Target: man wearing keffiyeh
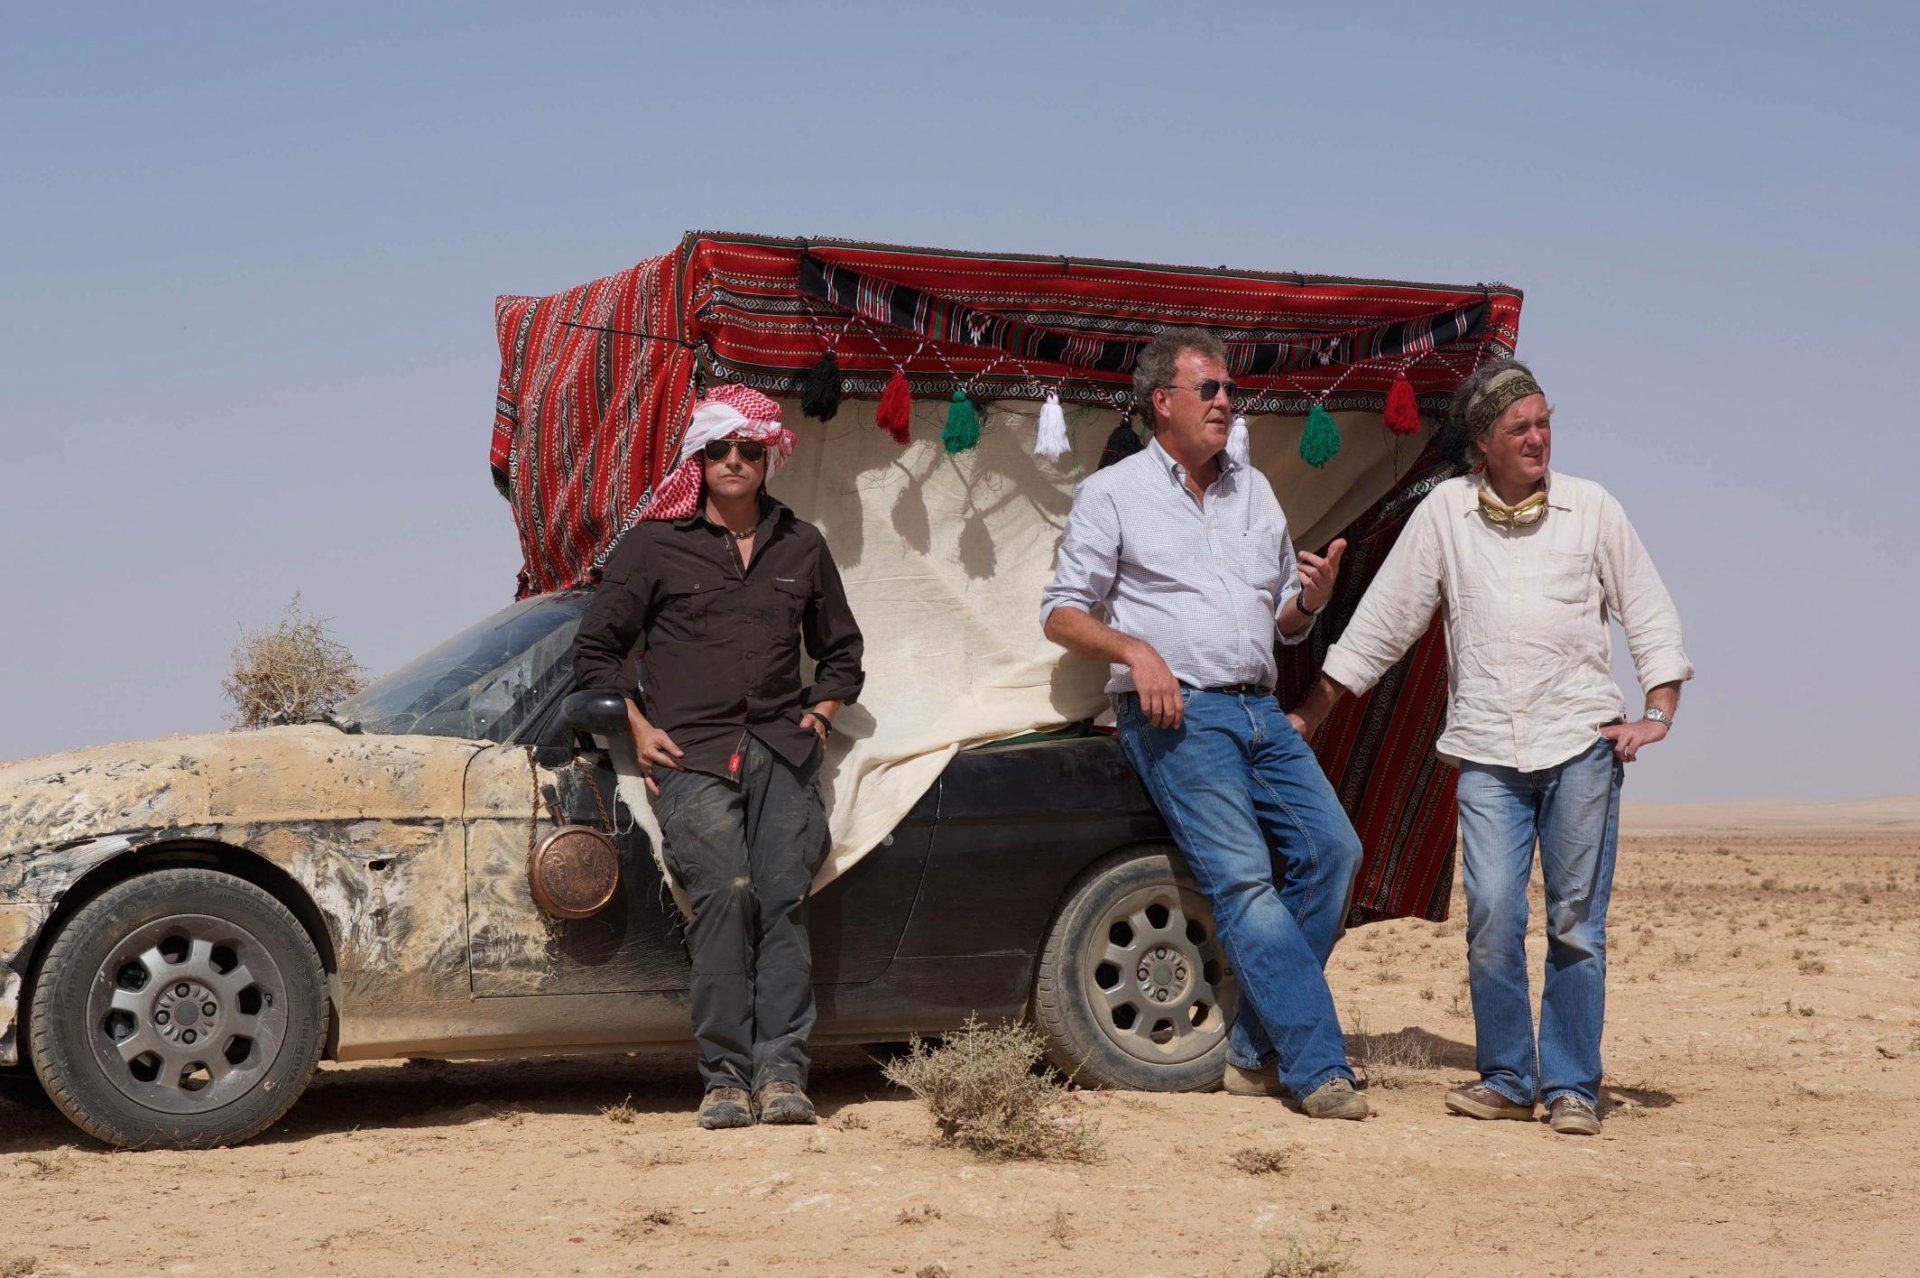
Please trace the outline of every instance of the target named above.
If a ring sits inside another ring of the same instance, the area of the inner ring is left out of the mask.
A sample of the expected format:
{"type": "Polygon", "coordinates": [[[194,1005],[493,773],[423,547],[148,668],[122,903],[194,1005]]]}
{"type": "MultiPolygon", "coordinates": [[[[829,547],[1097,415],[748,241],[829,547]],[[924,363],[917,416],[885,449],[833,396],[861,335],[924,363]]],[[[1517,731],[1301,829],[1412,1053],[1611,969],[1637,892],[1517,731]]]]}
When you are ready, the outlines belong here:
{"type": "Polygon", "coordinates": [[[773,400],[744,386],[722,385],[698,405],[684,433],[676,463],[615,548],[575,642],[575,674],[579,688],[614,690],[627,696],[630,728],[663,836],[664,859],[689,896],[693,1024],[706,1091],[698,1121],[707,1128],[815,1121],[805,1089],[808,1060],[805,1043],[815,1017],[805,910],[809,885],[828,848],[827,824],[817,777],[835,715],[863,685],[861,636],[822,534],[764,491],[765,479],[794,448],[773,400]],[[637,644],[641,651],[641,686],[632,689],[621,672],[637,644]],[[800,682],[802,648],[817,663],[811,685],[800,682]]]}

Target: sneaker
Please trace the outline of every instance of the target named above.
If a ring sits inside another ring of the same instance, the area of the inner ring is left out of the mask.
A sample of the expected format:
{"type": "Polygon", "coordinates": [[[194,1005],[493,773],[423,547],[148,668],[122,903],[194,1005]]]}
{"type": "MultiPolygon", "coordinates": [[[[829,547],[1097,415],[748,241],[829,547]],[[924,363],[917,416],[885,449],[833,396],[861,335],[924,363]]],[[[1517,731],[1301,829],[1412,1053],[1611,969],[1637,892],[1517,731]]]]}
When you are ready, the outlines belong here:
{"type": "Polygon", "coordinates": [[[1367,1100],[1356,1092],[1348,1079],[1336,1076],[1323,1083],[1299,1102],[1302,1110],[1310,1118],[1362,1120],[1371,1113],[1367,1100]]]}
{"type": "Polygon", "coordinates": [[[787,1125],[810,1125],[818,1121],[815,1108],[799,1084],[785,1080],[775,1080],[762,1086],[754,1095],[754,1103],[761,1123],[787,1125]]]}
{"type": "Polygon", "coordinates": [[[698,1114],[698,1126],[710,1130],[751,1126],[755,1122],[749,1095],[745,1089],[736,1087],[713,1087],[705,1093],[698,1114]]]}
{"type": "Polygon", "coordinates": [[[1549,1106],[1549,1123],[1553,1131],[1560,1134],[1583,1135],[1600,1134],[1601,1122],[1594,1107],[1582,1098],[1572,1095],[1563,1095],[1554,1099],[1549,1106]]]}
{"type": "Polygon", "coordinates": [[[1245,1069],[1229,1062],[1225,1067],[1221,1087],[1222,1091],[1234,1096],[1280,1098],[1288,1095],[1288,1091],[1278,1080],[1276,1062],[1259,1069],[1245,1069]]]}
{"type": "Polygon", "coordinates": [[[1490,1120],[1505,1119],[1531,1121],[1535,1115],[1534,1104],[1516,1102],[1483,1082],[1452,1089],[1446,1094],[1444,1102],[1448,1110],[1477,1119],[1490,1120]]]}

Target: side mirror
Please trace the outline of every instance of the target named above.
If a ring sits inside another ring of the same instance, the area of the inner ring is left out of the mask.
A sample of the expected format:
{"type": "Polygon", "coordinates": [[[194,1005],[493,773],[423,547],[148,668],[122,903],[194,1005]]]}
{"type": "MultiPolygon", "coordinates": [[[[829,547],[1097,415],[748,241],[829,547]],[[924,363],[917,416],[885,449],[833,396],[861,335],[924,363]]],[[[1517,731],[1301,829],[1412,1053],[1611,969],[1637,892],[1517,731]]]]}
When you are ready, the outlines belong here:
{"type": "Polygon", "coordinates": [[[575,732],[624,737],[630,735],[626,698],[617,692],[601,690],[581,690],[568,695],[562,704],[561,717],[566,728],[575,732]]]}

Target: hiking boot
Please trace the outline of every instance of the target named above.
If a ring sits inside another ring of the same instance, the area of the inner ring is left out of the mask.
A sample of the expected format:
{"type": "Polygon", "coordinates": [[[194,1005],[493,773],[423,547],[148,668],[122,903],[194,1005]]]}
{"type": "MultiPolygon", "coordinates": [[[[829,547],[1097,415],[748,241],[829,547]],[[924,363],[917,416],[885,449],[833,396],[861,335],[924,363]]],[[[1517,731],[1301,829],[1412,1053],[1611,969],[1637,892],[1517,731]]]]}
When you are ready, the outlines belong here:
{"type": "Polygon", "coordinates": [[[1448,1110],[1474,1118],[1488,1120],[1506,1119],[1530,1121],[1534,1118],[1534,1104],[1516,1102],[1485,1083],[1481,1082],[1450,1090],[1446,1095],[1444,1103],[1448,1110]]]}
{"type": "Polygon", "coordinates": [[[1369,1116],[1370,1108],[1367,1101],[1354,1090],[1350,1080],[1337,1076],[1327,1080],[1300,1101],[1301,1111],[1311,1118],[1360,1120],[1369,1116]]]}
{"type": "Polygon", "coordinates": [[[705,1093],[698,1114],[698,1126],[708,1130],[745,1127],[753,1125],[754,1117],[749,1096],[745,1089],[736,1087],[713,1087],[705,1093]]]}
{"type": "Polygon", "coordinates": [[[1221,1091],[1234,1096],[1282,1098],[1290,1093],[1278,1080],[1277,1063],[1271,1063],[1259,1069],[1246,1069],[1227,1062],[1221,1084],[1221,1091]]]}
{"type": "Polygon", "coordinates": [[[815,1108],[799,1084],[785,1080],[776,1080],[763,1085],[754,1096],[754,1102],[761,1124],[810,1125],[818,1121],[815,1108]]]}
{"type": "Polygon", "coordinates": [[[1553,1131],[1560,1134],[1581,1135],[1596,1135],[1601,1131],[1601,1122],[1594,1107],[1582,1098],[1570,1094],[1556,1097],[1549,1106],[1549,1123],[1553,1131]]]}

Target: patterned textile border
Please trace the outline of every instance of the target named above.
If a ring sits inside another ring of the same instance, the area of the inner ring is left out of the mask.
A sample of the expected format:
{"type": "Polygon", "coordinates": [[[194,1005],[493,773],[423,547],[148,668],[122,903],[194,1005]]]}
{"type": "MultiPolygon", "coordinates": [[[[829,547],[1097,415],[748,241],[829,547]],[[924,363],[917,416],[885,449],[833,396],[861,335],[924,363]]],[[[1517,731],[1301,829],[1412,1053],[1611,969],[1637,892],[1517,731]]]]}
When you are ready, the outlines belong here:
{"type": "MultiPolygon", "coordinates": [[[[860,316],[934,340],[998,349],[1021,358],[1086,373],[1131,373],[1146,335],[1104,337],[1084,331],[1048,328],[1026,323],[825,261],[812,253],[802,253],[798,278],[799,292],[860,316]]],[[[1337,333],[1290,337],[1267,330],[1240,329],[1229,341],[1229,372],[1241,379],[1423,354],[1480,337],[1491,305],[1482,300],[1420,316],[1337,333]]]]}
{"type": "Polygon", "coordinates": [[[1053,331],[1095,362],[1108,344],[1131,345],[1170,325],[1195,324],[1212,328],[1248,359],[1259,357],[1256,343],[1300,344],[1302,364],[1255,385],[1249,413],[1304,413],[1316,401],[1333,410],[1380,411],[1400,360],[1373,365],[1341,363],[1326,338],[1361,334],[1476,306],[1482,308],[1469,336],[1433,335],[1431,350],[1421,351],[1417,331],[1401,339],[1419,359],[1406,370],[1423,412],[1440,413],[1454,385],[1483,354],[1512,354],[1523,295],[1504,285],[1453,286],[1010,254],[967,253],[833,240],[801,240],[695,233],[682,244],[689,261],[683,296],[724,375],[775,394],[795,394],[805,373],[830,346],[836,352],[848,394],[877,396],[896,369],[904,371],[915,394],[941,396],[963,388],[981,398],[1040,398],[1047,386],[1057,386],[1064,400],[1108,403],[1131,383],[1130,371],[1056,362],[952,340],[868,318],[806,294],[800,278],[804,262],[934,296],[949,306],[990,313],[1005,325],[1053,331]]]}
{"type": "MultiPolygon", "coordinates": [[[[1418,917],[1434,921],[1447,919],[1455,867],[1456,769],[1440,761],[1433,749],[1445,716],[1447,683],[1444,624],[1438,611],[1426,633],[1365,697],[1344,699],[1322,730],[1316,752],[1365,848],[1348,917],[1350,927],[1387,918],[1418,917]]],[[[1281,666],[1278,693],[1282,706],[1296,705],[1320,671],[1328,647],[1337,640],[1414,509],[1436,483],[1458,472],[1441,461],[1431,443],[1391,493],[1339,534],[1349,540],[1339,581],[1325,617],[1305,644],[1277,648],[1281,666]]]]}

